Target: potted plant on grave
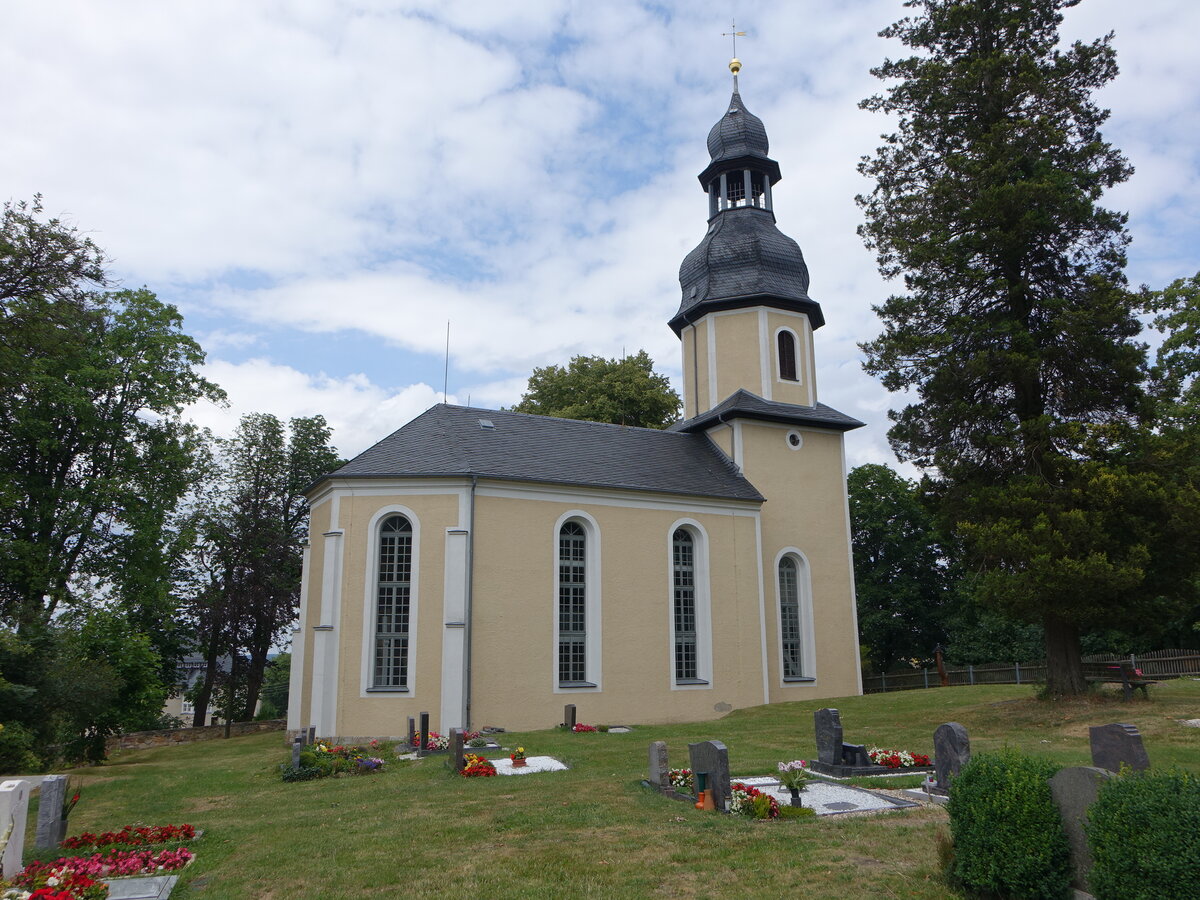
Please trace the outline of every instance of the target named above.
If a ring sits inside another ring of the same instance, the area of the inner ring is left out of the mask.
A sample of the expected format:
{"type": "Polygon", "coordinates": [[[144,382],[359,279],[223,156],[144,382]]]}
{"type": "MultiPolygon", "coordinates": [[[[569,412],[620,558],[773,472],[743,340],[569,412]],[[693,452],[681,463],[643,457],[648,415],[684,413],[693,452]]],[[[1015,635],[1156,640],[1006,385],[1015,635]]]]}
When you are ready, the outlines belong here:
{"type": "Polygon", "coordinates": [[[796,807],[802,806],[800,792],[806,789],[809,774],[806,768],[807,763],[803,760],[794,760],[789,762],[779,762],[777,766],[779,774],[779,781],[781,785],[789,790],[791,795],[791,806],[796,807]]]}
{"type": "Polygon", "coordinates": [[[527,764],[525,751],[523,747],[518,747],[515,752],[510,754],[510,759],[514,768],[521,767],[525,767],[527,764]]]}

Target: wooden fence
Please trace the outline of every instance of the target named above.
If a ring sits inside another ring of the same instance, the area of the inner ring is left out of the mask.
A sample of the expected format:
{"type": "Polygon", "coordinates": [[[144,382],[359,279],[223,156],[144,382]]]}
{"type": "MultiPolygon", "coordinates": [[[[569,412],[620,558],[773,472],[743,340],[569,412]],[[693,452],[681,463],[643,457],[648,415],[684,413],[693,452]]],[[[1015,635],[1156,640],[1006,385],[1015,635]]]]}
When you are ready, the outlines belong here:
{"type": "MultiPolygon", "coordinates": [[[[1146,676],[1160,680],[1200,674],[1200,651],[1176,649],[1153,651],[1125,656],[1108,654],[1084,656],[1084,662],[1130,662],[1146,676]]],[[[992,663],[976,666],[948,667],[946,671],[950,685],[999,684],[1020,684],[1044,682],[1046,673],[1045,661],[1027,663],[992,663]]],[[[937,668],[922,668],[879,674],[863,675],[863,693],[872,693],[925,688],[941,686],[937,668]]]]}

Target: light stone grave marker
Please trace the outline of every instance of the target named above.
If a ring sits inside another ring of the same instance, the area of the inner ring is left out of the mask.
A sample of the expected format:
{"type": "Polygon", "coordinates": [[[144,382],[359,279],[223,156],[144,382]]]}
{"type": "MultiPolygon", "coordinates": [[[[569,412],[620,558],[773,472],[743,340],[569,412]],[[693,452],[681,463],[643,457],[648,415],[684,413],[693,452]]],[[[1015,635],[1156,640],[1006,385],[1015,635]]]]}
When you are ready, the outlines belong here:
{"type": "Polygon", "coordinates": [[[59,843],[65,838],[66,821],[62,815],[68,782],[67,775],[49,775],[44,777],[41,783],[35,846],[39,850],[57,848],[59,843]]]}
{"type": "Polygon", "coordinates": [[[1074,876],[1073,885],[1083,891],[1090,891],[1088,880],[1093,863],[1084,826],[1089,808],[1096,800],[1103,784],[1113,776],[1112,772],[1096,767],[1069,767],[1061,770],[1049,779],[1049,784],[1054,801],[1059,810],[1069,842],[1074,876]]]}
{"type": "Polygon", "coordinates": [[[663,790],[671,789],[667,743],[663,741],[655,741],[650,743],[648,752],[649,760],[649,776],[648,780],[651,785],[663,790]]]}
{"type": "Polygon", "coordinates": [[[7,833],[7,843],[3,853],[0,857],[0,877],[11,879],[21,870],[30,790],[28,782],[19,779],[0,782],[0,835],[7,833]]]}

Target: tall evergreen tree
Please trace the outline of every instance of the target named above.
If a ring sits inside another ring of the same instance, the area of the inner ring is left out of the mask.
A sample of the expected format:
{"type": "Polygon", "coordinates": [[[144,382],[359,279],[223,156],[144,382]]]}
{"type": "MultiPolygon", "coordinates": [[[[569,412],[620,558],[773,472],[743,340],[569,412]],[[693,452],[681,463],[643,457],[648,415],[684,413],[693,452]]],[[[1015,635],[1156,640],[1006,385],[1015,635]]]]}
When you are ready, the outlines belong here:
{"type": "Polygon", "coordinates": [[[932,475],[944,516],[957,527],[980,574],[979,598],[1016,617],[1044,624],[1050,689],[1056,695],[1085,689],[1079,659],[1079,630],[1134,609],[1148,561],[1146,532],[1122,533],[1121,520],[1145,486],[1107,463],[1106,449],[1141,410],[1145,354],[1124,276],[1127,217],[1098,205],[1104,190],[1127,179],[1133,170],[1098,130],[1109,114],[1092,103],[1091,94],[1118,73],[1110,36],[1060,47],[1061,11],[1079,0],[909,0],[920,15],[903,19],[880,33],[915,49],[916,55],[886,62],[872,73],[897,84],[862,103],[863,108],[895,114],[900,126],[859,169],[877,183],[870,195],[858,198],[866,220],[860,231],[887,278],[902,276],[906,290],[877,308],[886,330],[865,346],[867,369],[893,391],[913,391],[915,400],[896,414],[889,435],[896,452],[932,475]]]}

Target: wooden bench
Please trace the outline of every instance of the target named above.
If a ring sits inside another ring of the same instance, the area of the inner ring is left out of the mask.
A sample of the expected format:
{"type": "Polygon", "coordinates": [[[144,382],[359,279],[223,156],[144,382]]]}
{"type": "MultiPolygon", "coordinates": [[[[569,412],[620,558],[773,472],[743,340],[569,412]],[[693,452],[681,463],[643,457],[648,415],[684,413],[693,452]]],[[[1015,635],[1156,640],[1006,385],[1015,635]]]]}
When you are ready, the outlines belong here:
{"type": "Polygon", "coordinates": [[[1144,677],[1141,671],[1128,662],[1112,663],[1085,663],[1083,665],[1085,679],[1090,683],[1113,683],[1122,685],[1125,699],[1132,699],[1133,689],[1140,689],[1148,700],[1147,686],[1158,682],[1144,677]]]}

